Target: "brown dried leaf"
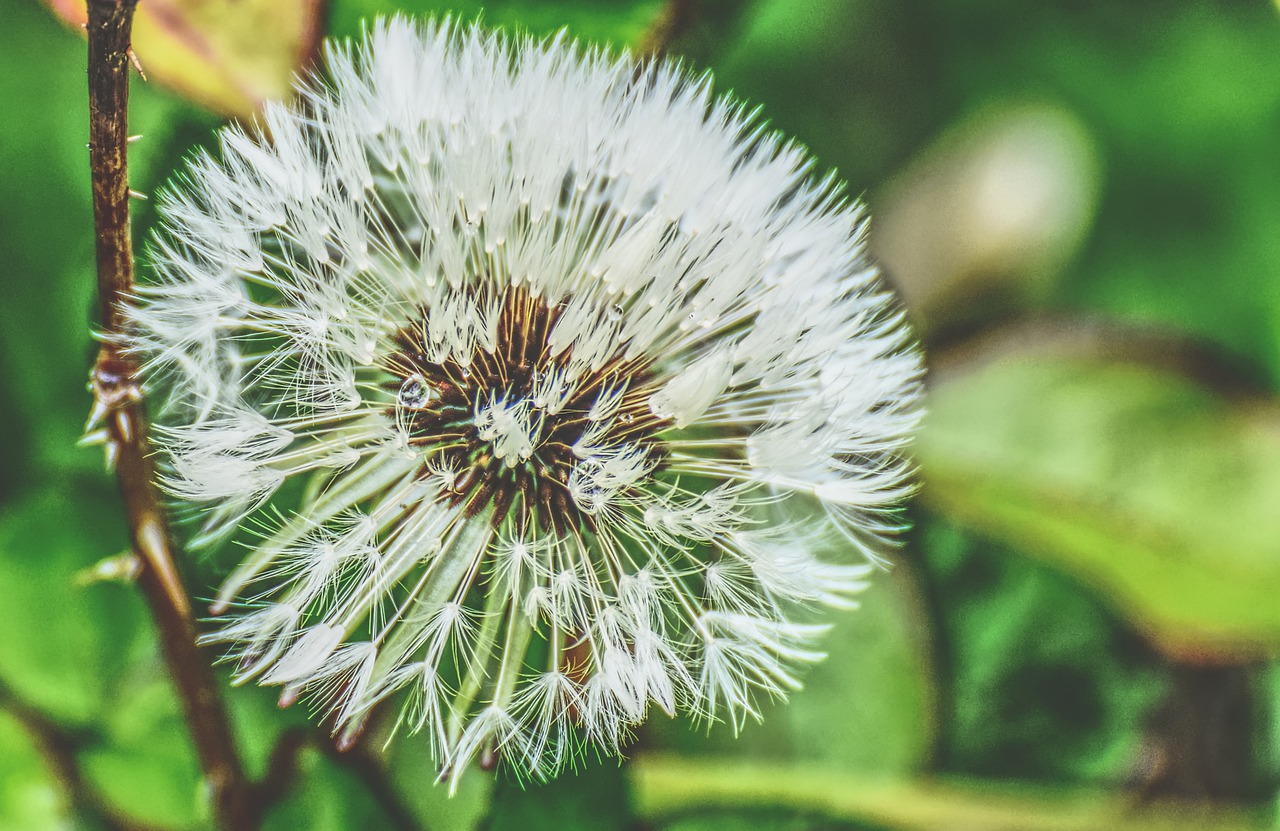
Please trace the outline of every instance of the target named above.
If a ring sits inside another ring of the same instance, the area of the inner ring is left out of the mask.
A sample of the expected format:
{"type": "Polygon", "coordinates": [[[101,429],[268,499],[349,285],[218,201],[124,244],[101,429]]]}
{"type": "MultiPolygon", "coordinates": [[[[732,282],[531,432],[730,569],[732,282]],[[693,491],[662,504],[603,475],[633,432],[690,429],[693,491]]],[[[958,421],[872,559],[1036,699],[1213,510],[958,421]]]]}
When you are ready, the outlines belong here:
{"type": "MultiPolygon", "coordinates": [[[[323,0],[141,0],[136,16],[133,37],[134,51],[148,76],[204,107],[226,116],[247,117],[259,110],[265,101],[287,97],[294,74],[312,61],[323,35],[323,0]]],[[[87,16],[85,0],[45,0],[46,4],[66,22],[80,30],[86,24],[87,16]]]]}

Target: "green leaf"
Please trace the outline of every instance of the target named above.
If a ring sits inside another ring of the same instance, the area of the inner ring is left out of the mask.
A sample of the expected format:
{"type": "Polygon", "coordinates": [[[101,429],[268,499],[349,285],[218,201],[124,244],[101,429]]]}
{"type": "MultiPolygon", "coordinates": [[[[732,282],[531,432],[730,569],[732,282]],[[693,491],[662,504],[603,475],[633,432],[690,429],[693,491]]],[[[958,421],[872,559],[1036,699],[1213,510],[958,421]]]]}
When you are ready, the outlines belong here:
{"type": "Polygon", "coordinates": [[[943,635],[937,644],[942,708],[937,770],[1026,780],[1118,782],[1130,777],[1135,759],[1141,758],[1154,707],[1166,696],[1170,681],[1132,631],[1083,586],[1050,567],[988,540],[977,538],[930,515],[918,522],[912,552],[921,559],[922,582],[943,635]]]}
{"type": "Polygon", "coordinates": [[[1240,657],[1270,653],[1280,640],[1280,488],[1280,409],[1274,401],[1233,401],[1175,372],[1096,356],[1018,352],[935,388],[929,402],[930,416],[917,450],[928,503],[955,521],[1006,542],[1089,583],[1169,652],[1188,659],[1210,653],[1240,657]]]}
{"type": "Polygon", "coordinates": [[[9,713],[0,710],[0,828],[28,831],[58,831],[69,827],[67,799],[55,777],[51,773],[30,735],[21,723],[9,713]]]}
{"type": "Polygon", "coordinates": [[[876,575],[861,600],[861,608],[852,612],[827,612],[825,620],[835,625],[820,644],[829,657],[803,674],[804,689],[792,694],[789,701],[764,703],[761,722],[748,722],[737,738],[729,727],[715,724],[707,735],[698,735],[684,719],[673,723],[659,713],[652,715],[645,734],[652,745],[693,754],[716,754],[744,758],[823,763],[832,769],[881,776],[916,770],[924,764],[933,742],[935,694],[921,609],[904,566],[893,573],[876,575]]]}
{"type": "Polygon", "coordinates": [[[84,584],[81,573],[103,558],[127,548],[127,535],[115,501],[109,493],[93,488],[65,487],[61,490],[44,492],[8,506],[0,515],[0,608],[5,609],[6,631],[0,642],[0,674],[22,700],[40,703],[42,709],[59,721],[81,724],[93,723],[114,699],[128,663],[151,653],[153,642],[142,601],[133,587],[106,583],[84,584]]]}
{"type": "MultiPolygon", "coordinates": [[[[369,791],[352,772],[312,747],[300,751],[297,761],[297,781],[287,798],[270,812],[264,825],[264,831],[348,831],[359,828],[379,829],[394,827],[387,824],[387,817],[369,791]]],[[[440,824],[440,830],[452,827],[440,824]]]]}
{"type": "Polygon", "coordinates": [[[120,814],[147,825],[187,828],[203,825],[209,820],[209,807],[199,768],[178,702],[167,676],[134,678],[116,699],[104,715],[105,741],[81,753],[80,758],[86,778],[120,814]]]}
{"type": "Polygon", "coordinates": [[[509,780],[501,781],[495,791],[492,811],[485,831],[626,831],[634,826],[625,775],[615,760],[589,762],[581,770],[562,774],[548,783],[535,783],[523,788],[509,780]]]}

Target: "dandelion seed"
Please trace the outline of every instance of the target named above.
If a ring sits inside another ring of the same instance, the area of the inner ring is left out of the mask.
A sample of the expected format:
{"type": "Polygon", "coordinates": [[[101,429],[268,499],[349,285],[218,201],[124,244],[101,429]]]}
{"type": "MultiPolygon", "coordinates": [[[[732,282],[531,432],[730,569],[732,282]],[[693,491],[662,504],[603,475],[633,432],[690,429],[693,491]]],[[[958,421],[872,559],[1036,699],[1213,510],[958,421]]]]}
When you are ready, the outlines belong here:
{"type": "Polygon", "coordinates": [[[512,39],[471,28],[396,20],[376,24],[358,45],[330,47],[328,81],[308,80],[296,107],[267,107],[268,142],[232,126],[222,132],[220,158],[196,156],[182,185],[162,198],[163,229],[153,249],[155,281],[140,289],[129,346],[144,359],[150,388],[166,394],[159,435],[170,492],[201,505],[208,540],[245,528],[265,529],[218,594],[227,622],[207,640],[228,643],[242,679],[283,686],[282,704],[307,693],[328,707],[344,742],[351,741],[374,708],[393,697],[405,702],[401,725],[422,733],[450,780],[472,763],[500,761],[539,777],[575,762],[584,738],[614,752],[652,708],[740,725],[764,698],[796,690],[800,666],[820,659],[818,606],[850,606],[898,522],[894,511],[908,490],[905,447],[918,416],[919,356],[865,252],[865,216],[832,179],[813,180],[805,151],[766,130],[743,106],[671,64],[641,65],[567,42],[512,39]],[[279,486],[299,478],[311,485],[291,504],[279,486]],[[823,562],[816,553],[844,548],[846,562],[823,562]]]}

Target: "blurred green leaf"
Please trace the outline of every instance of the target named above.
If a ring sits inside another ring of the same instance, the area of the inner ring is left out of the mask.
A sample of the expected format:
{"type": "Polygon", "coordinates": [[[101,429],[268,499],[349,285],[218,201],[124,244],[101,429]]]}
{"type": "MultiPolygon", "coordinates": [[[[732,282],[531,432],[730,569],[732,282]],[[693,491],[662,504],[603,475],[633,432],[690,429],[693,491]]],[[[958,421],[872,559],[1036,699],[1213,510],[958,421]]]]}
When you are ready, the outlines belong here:
{"type": "Polygon", "coordinates": [[[39,703],[42,709],[60,721],[81,724],[92,722],[115,700],[128,663],[150,653],[153,643],[142,601],[131,586],[102,583],[84,585],[80,574],[101,559],[127,548],[127,536],[114,499],[106,492],[90,488],[65,487],[57,491],[47,491],[7,506],[0,514],[0,608],[6,610],[6,635],[0,639],[0,674],[22,700],[39,703]]]}
{"type": "Polygon", "coordinates": [[[143,824],[180,828],[198,827],[209,820],[209,808],[199,769],[178,702],[167,678],[157,677],[147,681],[136,679],[120,694],[104,714],[105,741],[81,753],[80,758],[86,778],[120,814],[143,824]]]}
{"type": "Polygon", "coordinates": [[[1280,407],[1271,401],[1235,402],[1174,371],[1096,356],[1014,353],[935,388],[929,402],[930,413],[918,450],[928,503],[954,520],[1002,540],[1063,569],[1095,587],[1167,651],[1184,658],[1269,654],[1280,642],[1280,500],[1280,407]]]}
{"type": "Polygon", "coordinates": [[[6,206],[0,225],[0,250],[4,251],[5,302],[0,303],[0,399],[5,441],[0,442],[0,482],[11,487],[27,486],[32,475],[43,473],[31,458],[77,458],[100,469],[100,456],[73,448],[90,403],[85,388],[89,363],[88,314],[92,293],[93,244],[87,160],[87,103],[84,46],[33,3],[0,0],[5,24],[22,35],[10,38],[0,53],[0,98],[16,114],[0,123],[0,205],[6,206]]]}
{"type": "Polygon", "coordinates": [[[615,760],[588,762],[581,770],[566,772],[547,783],[532,783],[522,786],[508,779],[501,780],[495,790],[491,814],[485,827],[486,831],[626,831],[634,826],[625,774],[615,760]]]}
{"type": "Polygon", "coordinates": [[[662,7],[664,0],[490,0],[457,0],[453,3],[434,0],[334,0],[331,15],[330,33],[336,38],[357,35],[363,24],[377,15],[388,15],[400,11],[421,17],[450,15],[463,21],[480,20],[488,26],[512,27],[540,36],[550,35],[565,27],[574,36],[594,41],[633,46],[641,41],[662,7]]]}
{"type": "MultiPolygon", "coordinates": [[[[301,751],[297,759],[297,782],[287,797],[270,812],[264,826],[264,831],[348,831],[355,829],[384,829],[401,827],[389,823],[385,813],[361,781],[347,768],[338,764],[316,749],[308,748],[301,751]]],[[[451,826],[439,825],[439,831],[444,831],[451,826]]]]}
{"type": "Polygon", "coordinates": [[[284,709],[278,707],[279,689],[255,684],[232,685],[228,672],[218,679],[229,712],[242,761],[249,779],[259,779],[266,775],[272,753],[285,733],[293,732],[320,742],[328,737],[323,728],[303,704],[284,709]]]}
{"type": "Polygon", "coordinates": [[[115,501],[104,489],[75,487],[42,493],[10,506],[0,517],[0,602],[12,617],[6,637],[0,640],[0,674],[21,699],[35,704],[56,721],[84,727],[95,740],[78,755],[86,779],[120,814],[145,823],[189,828],[204,818],[199,773],[177,700],[158,657],[143,603],[134,586],[111,583],[85,583],[84,576],[95,562],[126,547],[127,540],[115,501]]]}
{"type": "Polygon", "coordinates": [[[1106,181],[1092,239],[1058,297],[1060,303],[1186,328],[1267,364],[1273,384],[1280,378],[1280,303],[1274,278],[1280,271],[1280,243],[1272,231],[1280,221],[1280,156],[1273,151],[1280,104],[1280,16],[1270,4],[1181,2],[1142,4],[1023,3],[1017,0],[948,0],[924,5],[912,19],[939,97],[936,114],[972,111],[996,99],[1045,95],[1075,111],[1099,144],[1106,181]]]}
{"type": "Polygon", "coordinates": [[[0,828],[28,831],[57,831],[70,827],[67,800],[54,776],[49,771],[38,749],[23,725],[7,712],[0,710],[0,828]]]}
{"type": "Polygon", "coordinates": [[[630,768],[638,813],[652,824],[690,810],[706,811],[718,808],[775,810],[781,808],[864,822],[902,831],[1188,831],[1259,831],[1270,826],[1265,813],[1215,806],[1180,803],[1137,806],[1130,795],[1118,792],[1032,788],[1006,780],[933,780],[925,782],[878,782],[829,770],[822,766],[783,766],[742,762],[734,759],[698,760],[657,755],[638,758],[630,768]]]}
{"type": "MultiPolygon", "coordinates": [[[[323,32],[321,0],[149,0],[139,4],[134,23],[132,45],[147,75],[182,95],[222,115],[250,117],[267,101],[288,97],[295,74],[316,55],[323,32]]],[[[58,15],[77,30],[87,22],[86,4],[81,0],[44,0],[58,15]]]]}
{"type": "Polygon", "coordinates": [[[1093,138],[1075,113],[1050,102],[1010,102],[995,103],[952,127],[895,176],[878,199],[873,248],[912,313],[919,334],[934,340],[1001,315],[1039,306],[1079,248],[1095,212],[1100,177],[1093,138]]]}
{"type": "Polygon", "coordinates": [[[1153,711],[1168,692],[1169,681],[1141,640],[1082,585],[1050,567],[927,515],[917,522],[911,553],[920,558],[923,582],[941,634],[936,643],[942,713],[936,769],[977,775],[1034,780],[1113,783],[1128,780],[1142,755],[1153,711]]]}
{"type": "Polygon", "coordinates": [[[431,754],[430,741],[424,735],[399,735],[389,742],[373,740],[370,744],[379,745],[386,744],[387,767],[392,785],[423,824],[432,830],[469,831],[481,828],[488,815],[495,788],[495,775],[472,766],[461,775],[455,795],[450,796],[448,784],[437,783],[438,766],[431,754]]]}
{"type": "Polygon", "coordinates": [[[672,721],[655,712],[644,732],[651,745],[692,754],[714,754],[743,758],[822,763],[834,770],[845,770],[878,777],[920,769],[930,754],[935,728],[935,692],[930,664],[928,636],[913,585],[904,566],[892,574],[875,574],[857,612],[831,612],[825,620],[835,625],[819,644],[829,657],[802,674],[804,689],[791,695],[788,702],[763,703],[761,722],[748,722],[737,738],[726,725],[715,725],[706,735],[695,732],[685,720],[672,721]]]}

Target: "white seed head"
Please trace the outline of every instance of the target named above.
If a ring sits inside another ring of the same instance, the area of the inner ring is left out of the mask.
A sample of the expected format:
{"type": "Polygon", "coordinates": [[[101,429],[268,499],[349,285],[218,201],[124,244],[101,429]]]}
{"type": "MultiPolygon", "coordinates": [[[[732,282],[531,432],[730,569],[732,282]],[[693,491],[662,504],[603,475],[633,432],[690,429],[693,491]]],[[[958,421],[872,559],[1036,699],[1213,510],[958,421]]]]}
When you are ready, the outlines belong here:
{"type": "Polygon", "coordinates": [[[139,293],[129,345],[144,361],[150,388],[164,394],[158,434],[171,493],[202,505],[210,540],[252,527],[260,537],[218,594],[228,622],[205,640],[229,642],[242,678],[282,685],[285,703],[305,693],[329,707],[345,740],[357,734],[373,707],[396,694],[406,703],[402,725],[422,733],[451,783],[473,760],[502,761],[540,777],[576,761],[585,739],[616,752],[652,707],[740,725],[762,698],[795,690],[799,666],[819,659],[815,606],[851,606],[895,527],[910,465],[904,451],[919,413],[920,357],[865,251],[866,216],[832,179],[814,180],[804,151],[765,129],[742,105],[670,63],[640,64],[568,42],[505,38],[476,28],[396,19],[375,24],[358,44],[329,46],[327,80],[308,79],[296,105],[266,108],[267,139],[226,127],[219,156],[198,155],[180,187],[162,200],[163,228],[152,248],[154,280],[139,293]]]}

